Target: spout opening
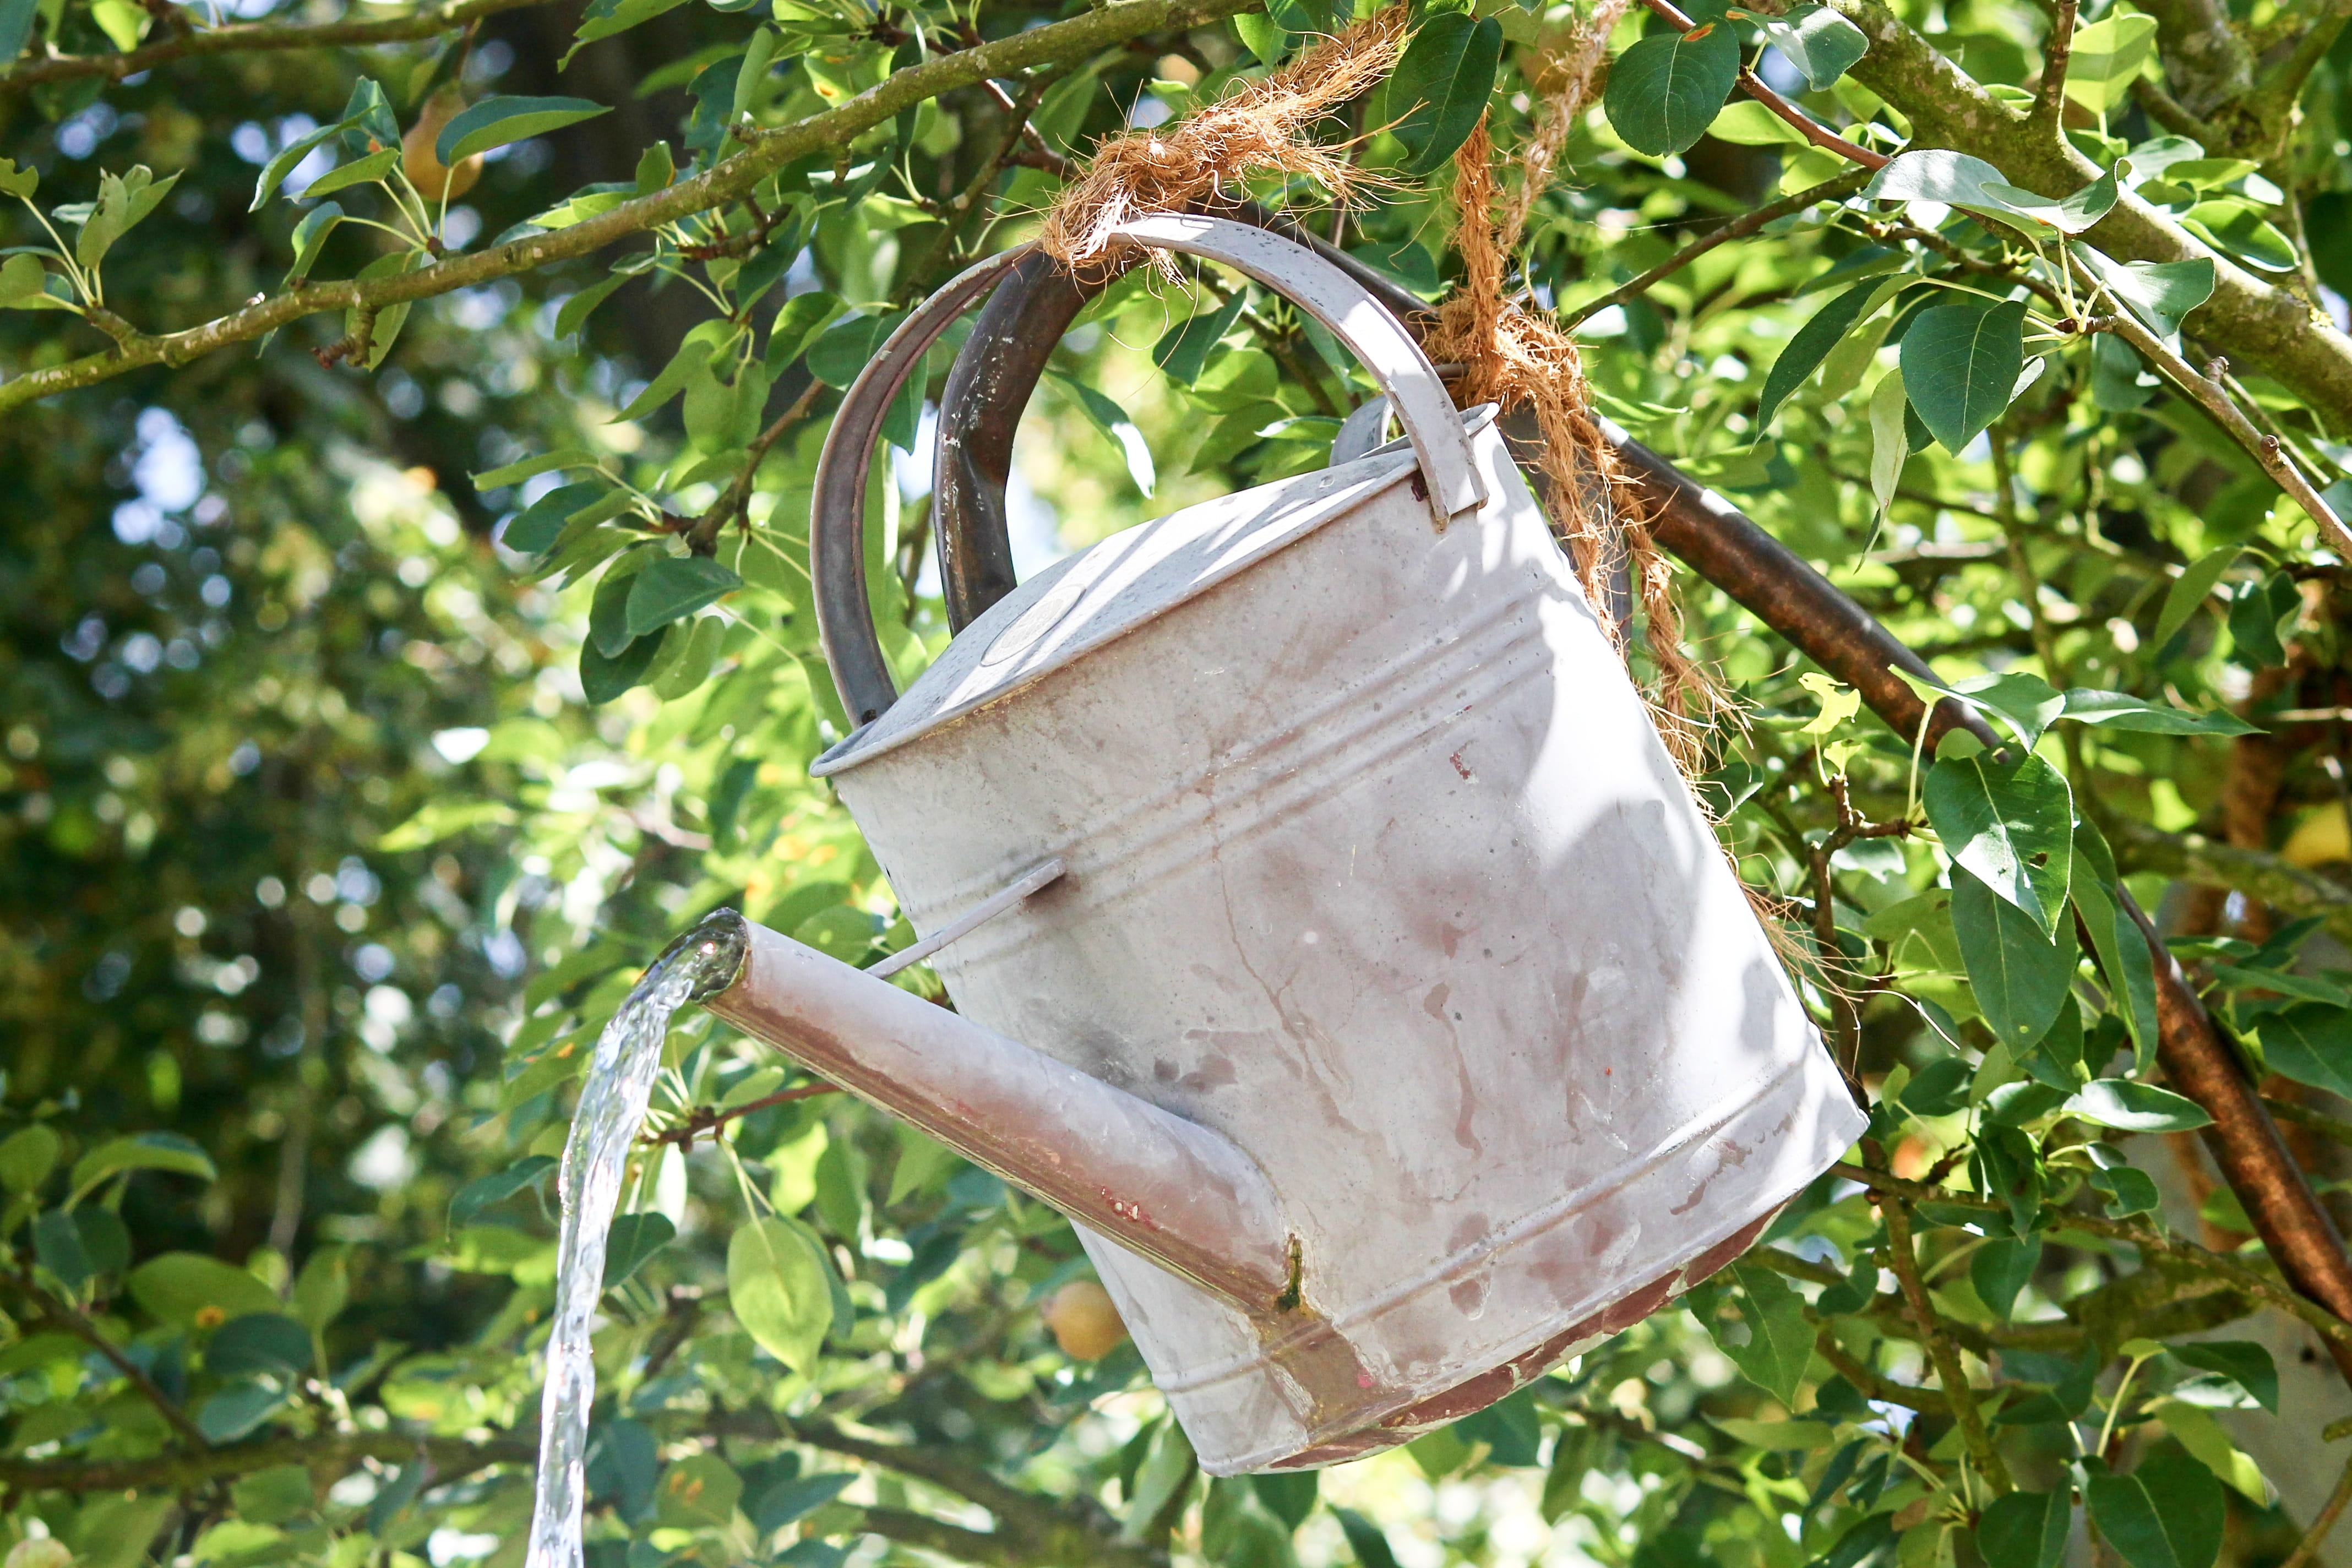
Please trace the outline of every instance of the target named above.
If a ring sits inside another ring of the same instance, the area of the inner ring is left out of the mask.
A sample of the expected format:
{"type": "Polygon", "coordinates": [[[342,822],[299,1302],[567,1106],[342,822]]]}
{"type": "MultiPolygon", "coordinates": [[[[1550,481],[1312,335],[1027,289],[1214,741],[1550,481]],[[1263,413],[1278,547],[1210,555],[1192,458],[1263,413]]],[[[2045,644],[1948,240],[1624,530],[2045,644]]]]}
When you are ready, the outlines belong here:
{"type": "Polygon", "coordinates": [[[694,979],[686,999],[699,1004],[731,988],[740,975],[749,950],[749,921],[741,913],[729,907],[713,912],[666,947],[646,972],[647,982],[680,964],[691,965],[694,979]]]}

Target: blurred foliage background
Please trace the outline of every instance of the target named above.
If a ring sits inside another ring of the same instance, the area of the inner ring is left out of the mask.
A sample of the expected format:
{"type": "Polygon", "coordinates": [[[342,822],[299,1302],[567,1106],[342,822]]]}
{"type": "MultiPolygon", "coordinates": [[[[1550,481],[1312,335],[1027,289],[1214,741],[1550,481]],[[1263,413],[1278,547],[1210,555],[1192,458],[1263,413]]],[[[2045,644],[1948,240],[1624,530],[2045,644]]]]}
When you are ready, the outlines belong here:
{"type": "MultiPolygon", "coordinates": [[[[2277,488],[2279,453],[2327,489],[2350,462],[2352,207],[2341,5],[1873,0],[1660,18],[1516,3],[1417,15],[1429,46],[1324,129],[1385,181],[1344,216],[1298,182],[1252,191],[1432,301],[1459,278],[1447,155],[1483,109],[1506,155],[1527,143],[1575,39],[1606,39],[1615,87],[1580,108],[1513,274],[1528,304],[1574,328],[1599,409],[1728,497],[1910,642],[2021,744],[2012,756],[1921,755],[1705,582],[1685,576],[1685,640],[1738,697],[1709,785],[1743,872],[1783,913],[1809,1000],[1874,1110],[1872,1139],[1720,1281],[1454,1429],[1323,1476],[1204,1482],[1055,1214],[691,1015],[676,1032],[606,1300],[591,1467],[591,1563],[1602,1563],[1610,1568],[2304,1564],[2346,1499],[2327,1425],[2352,1406],[2328,1355],[2352,1331],[2286,1289],[2156,1066],[2141,971],[2111,945],[2116,878],[2156,913],[2329,1205],[2339,1205],[2352,1067],[2342,545],[2277,488]],[[831,1273],[822,1354],[790,1367],[730,1311],[729,1240],[757,1203],[814,1237],[831,1273]],[[1731,88],[1728,57],[1871,153],[1958,148],[2014,184],[1876,188],[1731,88]],[[1990,789],[1995,827],[2057,852],[1993,897],[1936,780],[1990,789]],[[2202,391],[2079,318],[2137,302],[2202,391]],[[1910,334],[1937,309],[1994,346],[1938,382],[1910,334]],[[1697,106],[1633,86],[1633,50],[1696,61],[1697,106]],[[2077,28],[2064,91],[2044,66],[2056,26],[2077,28]],[[2251,422],[2252,448],[2202,411],[2218,395],[2251,422]]],[[[810,619],[809,479],[830,410],[891,319],[967,259],[1015,241],[1099,138],[1190,112],[1348,19],[1307,5],[735,4],[0,1],[0,744],[1,1536],[11,1565],[520,1563],[554,1244],[548,1181],[591,1041],[656,951],[722,903],[853,963],[912,940],[855,827],[805,766],[844,728],[810,619]],[[859,93],[1034,29],[1051,49],[855,120],[859,93]],[[294,295],[301,280],[382,279],[490,258],[403,305],[294,295]],[[495,247],[610,231],[540,266],[495,247]],[[249,322],[165,353],[160,334],[249,322]],[[733,188],[710,174],[784,149],[733,188]]],[[[1110,289],[1068,338],[1021,438],[1012,512],[1023,571],[1179,505],[1316,465],[1368,382],[1263,290],[1135,278],[1110,289]]],[[[873,573],[891,658],[911,676],[947,639],[927,527],[930,415],[911,400],[897,419],[873,573]]]]}

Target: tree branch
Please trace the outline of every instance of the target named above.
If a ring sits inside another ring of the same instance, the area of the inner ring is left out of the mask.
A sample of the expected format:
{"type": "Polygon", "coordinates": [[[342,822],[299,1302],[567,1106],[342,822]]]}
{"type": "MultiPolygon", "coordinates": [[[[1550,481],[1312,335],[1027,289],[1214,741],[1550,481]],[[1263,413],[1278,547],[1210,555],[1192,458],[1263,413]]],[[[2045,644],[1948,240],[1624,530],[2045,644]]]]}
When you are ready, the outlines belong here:
{"type": "MultiPolygon", "coordinates": [[[[1801,134],[1809,143],[1874,172],[1891,161],[1887,155],[1853,142],[1816,121],[1760,79],[1752,70],[1742,65],[1738,84],[1749,96],[1801,134]]],[[[1699,25],[1671,0],[1643,0],[1651,11],[1684,33],[1693,31],[1699,25]]]]}
{"type": "Polygon", "coordinates": [[[2053,141],[2061,140],[2065,86],[2077,16],[2077,0],[2058,0],[2045,52],[2045,63],[2032,118],[2042,134],[2053,141]]]}
{"type": "Polygon", "coordinates": [[[126,52],[99,55],[52,55],[0,74],[0,97],[44,83],[96,76],[117,80],[186,58],[236,52],[376,45],[418,39],[461,28],[481,18],[505,11],[544,4],[549,0],[457,0],[408,16],[371,20],[344,20],[322,24],[242,23],[180,34],[126,52]]]}
{"type": "Polygon", "coordinates": [[[2156,872],[2203,884],[2236,889],[2293,915],[2321,915],[2352,933],[2352,891],[2315,872],[2293,866],[2273,853],[2235,847],[2195,832],[2171,834],[2134,819],[2117,818],[2107,824],[2111,841],[2120,863],[2126,870],[2156,872]]]}
{"type": "Polygon", "coordinates": [[[1606,309],[1627,302],[1725,243],[1752,235],[1772,222],[1822,202],[1841,200],[1859,190],[1870,176],[1869,169],[1857,169],[1785,197],[1717,227],[1627,283],[1574,310],[1559,321],[1561,330],[1569,331],[1606,309]]]}
{"type": "Polygon", "coordinates": [[[40,398],[100,383],[148,365],[184,363],[226,347],[258,338],[316,312],[372,309],[431,298],[602,249],[621,239],[751,195],[768,174],[808,154],[837,146],[932,97],[1160,31],[1187,29],[1258,6],[1260,0],[1113,0],[1089,12],[907,68],[840,106],[772,130],[749,132],[746,148],[703,174],[576,225],[392,277],[319,284],[291,290],[183,332],[139,338],[128,346],[29,373],[0,385],[0,415],[40,398]]]}
{"type": "Polygon", "coordinates": [[[2122,338],[2202,407],[2331,538],[2331,544],[2339,553],[2352,549],[2352,531],[2305,475],[2278,437],[2257,429],[2215,376],[2200,373],[2136,319],[2126,313],[2080,322],[2078,331],[2106,331],[2122,338]]]}
{"type": "MultiPolygon", "coordinates": [[[[2215,293],[2195,316],[2201,332],[2231,345],[2232,353],[2282,383],[2333,426],[2352,422],[2352,341],[2291,291],[2265,283],[2189,235],[2163,213],[2126,191],[2105,218],[2082,237],[2117,260],[2212,260],[2216,274],[2215,293]]],[[[1991,162],[2012,183],[2051,196],[2070,195],[2103,173],[2070,146],[2037,141],[2025,116],[1998,102],[1880,0],[1828,0],[1834,8],[1864,31],[1870,50],[1851,74],[1913,122],[1914,146],[1951,148],[1991,162]]]]}
{"type": "Polygon", "coordinates": [[[1941,1321],[1929,1300],[1919,1271],[1906,1200],[1898,1197],[1881,1205],[1888,1234],[1890,1267],[1895,1275],[1968,1449],[1978,1468],[1997,1493],[2006,1493],[2014,1489],[2004,1462],[1993,1446],[1960,1357],[1941,1330],[1941,1321]]]}
{"type": "Polygon", "coordinates": [[[182,1437],[200,1451],[210,1447],[210,1441],[185,1411],[76,1307],[59,1299],[39,1285],[27,1271],[13,1270],[9,1281],[31,1304],[44,1322],[86,1343],[106,1359],[182,1437]]]}

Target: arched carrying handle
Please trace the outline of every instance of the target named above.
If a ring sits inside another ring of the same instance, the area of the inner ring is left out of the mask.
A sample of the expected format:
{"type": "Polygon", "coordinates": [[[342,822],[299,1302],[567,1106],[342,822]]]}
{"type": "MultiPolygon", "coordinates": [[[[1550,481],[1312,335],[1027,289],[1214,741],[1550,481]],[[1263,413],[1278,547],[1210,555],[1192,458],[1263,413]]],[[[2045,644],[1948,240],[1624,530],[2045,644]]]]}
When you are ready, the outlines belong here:
{"type": "MultiPolygon", "coordinates": [[[[1284,296],[1323,324],[1356,356],[1381,387],[1413,442],[1433,523],[1441,528],[1486,500],[1466,435],[1433,368],[1409,332],[1360,283],[1307,247],[1244,224],[1206,216],[1168,216],[1139,220],[1114,231],[1114,238],[1221,261],[1284,296]]],[[[896,688],[874,630],[864,579],[864,498],[881,421],[924,353],[979,293],[1031,254],[1024,247],[969,269],[909,316],[851,386],[824,446],[815,479],[811,544],[821,637],[848,717],[858,725],[878,717],[896,699],[896,688]]],[[[941,466],[953,460],[943,438],[941,466]]]]}

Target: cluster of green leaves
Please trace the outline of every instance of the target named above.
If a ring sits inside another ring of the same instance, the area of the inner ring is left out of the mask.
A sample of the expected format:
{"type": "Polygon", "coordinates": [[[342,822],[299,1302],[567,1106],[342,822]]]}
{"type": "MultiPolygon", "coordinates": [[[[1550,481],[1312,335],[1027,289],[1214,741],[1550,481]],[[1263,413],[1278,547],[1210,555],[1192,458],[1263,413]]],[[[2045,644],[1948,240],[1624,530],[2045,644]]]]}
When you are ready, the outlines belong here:
{"type": "MultiPolygon", "coordinates": [[[[1394,1454],[1316,1476],[1203,1482],[1130,1347],[1076,1362],[1039,1310],[1087,1268],[1066,1221],[921,1139],[694,1017],[675,1033],[608,1254],[587,1486],[599,1567],[940,1555],[984,1563],[1475,1563],[1580,1553],[1615,1568],[2053,1567],[2079,1521],[2132,1568],[2273,1561],[2334,1476],[2318,1435],[2276,1416],[2325,1367],[2288,1353],[2257,1249],[2217,1262],[2160,1238],[2178,1226],[2228,1247],[2250,1222],[2158,1137],[2202,1120],[2154,1070],[2153,966],[2116,889],[2189,926],[2173,948],[2250,1064],[2305,1093],[2352,1094],[2344,896],[2310,867],[2350,857],[2331,725],[2344,700],[2333,561],[2254,461],[2096,318],[2126,318],[2192,363],[2235,347],[2199,333],[2226,264],[2299,287],[2352,278],[2340,58],[2321,58],[2276,149],[2200,141],[2150,96],[2186,58],[2126,5],[2091,12],[2074,36],[2063,133],[2094,171],[2056,196],[1915,137],[1848,5],[1796,5],[1623,21],[1600,103],[1574,124],[1513,285],[1570,314],[1649,272],[1707,224],[1837,176],[1841,164],[1734,86],[1746,63],[1839,136],[1893,159],[1868,184],[1709,252],[1584,322],[1585,365],[1602,411],[1730,497],[1924,652],[2004,749],[1890,733],[1704,584],[1684,584],[1687,634],[1752,710],[1707,784],[1746,877],[1788,900],[1808,998],[1872,1103],[1871,1141],[1720,1279],[1515,1397],[1394,1454]],[[2214,252],[2159,265],[2109,255],[2097,225],[2128,198],[2214,252]],[[2246,756],[2276,758],[2263,841],[2210,857],[2246,756]],[[2242,890],[2201,921],[2181,878],[2242,890]]],[[[811,619],[808,489],[833,400],[926,289],[1015,237],[1095,137],[1190,111],[1349,18],[1316,0],[1286,0],[1002,80],[1036,134],[1016,135],[995,93],[959,89],[588,260],[280,333],[261,353],[89,389],[0,427],[7,626],[0,894],[12,1051],[1,1144],[0,1541],[55,1562],[520,1563],[553,1259],[551,1177],[591,1044],[654,951],[719,903],[854,963],[911,941],[876,863],[808,762],[845,729],[811,619]],[[164,457],[193,441],[195,482],[176,489],[164,457]]],[[[19,248],[0,261],[1,365],[46,366],[113,329],[202,322],[300,281],[384,277],[670,196],[762,132],[824,112],[927,58],[1060,15],[1052,9],[597,0],[572,30],[521,6],[455,40],[167,60],[141,79],[47,82],[1,127],[19,248]],[[491,154],[471,199],[425,200],[398,149],[431,95],[454,81],[476,100],[433,138],[440,165],[491,154]]],[[[1372,389],[1316,324],[1265,290],[1214,275],[1117,284],[1057,352],[1019,463],[1073,548],[1172,506],[1323,463],[1337,420],[1372,389]]],[[[1449,161],[1483,116],[1506,156],[1527,142],[1575,6],[1425,5],[1393,77],[1333,124],[1376,181],[1342,224],[1301,184],[1254,185],[1424,299],[1448,286],[1449,161]]],[[[945,646],[920,480],[902,457],[877,480],[866,571],[887,653],[905,680],[945,646]]],[[[1979,0],[1899,9],[2002,105],[2032,102],[2040,9],[1979,0]]],[[[0,3],[0,53],[99,54],[172,36],[139,5],[0,3]]],[[[2341,473],[2343,416],[2242,364],[2230,393],[2314,474],[2341,473]]],[[[917,454],[954,337],[891,412],[891,446],[917,454]]],[[[2237,25],[2269,48],[2301,16],[2263,0],[2237,25]]]]}

